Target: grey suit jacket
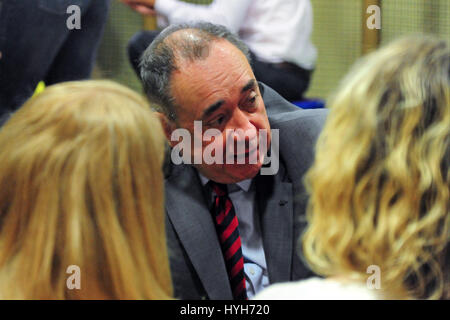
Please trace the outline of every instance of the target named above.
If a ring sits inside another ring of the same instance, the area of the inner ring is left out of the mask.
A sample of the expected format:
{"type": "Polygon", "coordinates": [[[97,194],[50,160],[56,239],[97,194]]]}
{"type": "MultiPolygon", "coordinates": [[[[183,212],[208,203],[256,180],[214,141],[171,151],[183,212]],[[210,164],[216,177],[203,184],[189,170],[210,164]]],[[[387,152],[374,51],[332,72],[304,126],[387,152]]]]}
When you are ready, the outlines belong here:
{"type": "MultiPolygon", "coordinates": [[[[307,198],[302,181],[304,175],[313,160],[314,145],[327,114],[326,110],[302,110],[292,105],[267,86],[260,84],[261,93],[264,100],[272,129],[279,129],[280,139],[280,168],[276,175],[256,175],[256,201],[262,229],[263,243],[270,283],[281,282],[306,278],[313,275],[300,258],[298,240],[305,226],[305,211],[307,198]]],[[[175,297],[183,299],[233,299],[224,261],[212,216],[208,210],[206,196],[197,173],[192,166],[183,164],[179,165],[169,164],[165,182],[167,219],[166,223],[169,254],[175,297]]]]}

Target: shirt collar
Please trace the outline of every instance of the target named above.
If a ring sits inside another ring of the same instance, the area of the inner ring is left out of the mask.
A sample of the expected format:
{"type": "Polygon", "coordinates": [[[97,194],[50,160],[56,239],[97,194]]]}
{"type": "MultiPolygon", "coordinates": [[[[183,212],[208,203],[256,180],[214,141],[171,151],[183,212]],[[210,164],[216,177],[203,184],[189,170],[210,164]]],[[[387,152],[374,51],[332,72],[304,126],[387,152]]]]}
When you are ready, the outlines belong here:
{"type": "MultiPolygon", "coordinates": [[[[252,180],[253,179],[247,179],[234,184],[240,187],[243,191],[248,192],[250,188],[252,180]]],[[[210,181],[210,179],[202,175],[201,173],[197,171],[201,181],[203,187],[204,186],[210,181]]]]}

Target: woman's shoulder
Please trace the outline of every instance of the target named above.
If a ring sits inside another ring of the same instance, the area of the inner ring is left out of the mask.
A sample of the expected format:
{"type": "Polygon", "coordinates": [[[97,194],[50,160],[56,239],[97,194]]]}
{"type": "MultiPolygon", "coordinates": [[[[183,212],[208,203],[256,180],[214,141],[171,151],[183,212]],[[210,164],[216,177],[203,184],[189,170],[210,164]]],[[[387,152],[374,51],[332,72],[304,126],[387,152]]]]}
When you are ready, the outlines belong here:
{"type": "Polygon", "coordinates": [[[255,300],[372,300],[377,299],[376,293],[361,283],[351,282],[344,282],[331,279],[323,279],[316,277],[310,278],[310,279],[293,282],[275,284],[270,286],[254,297],[255,300]]]}

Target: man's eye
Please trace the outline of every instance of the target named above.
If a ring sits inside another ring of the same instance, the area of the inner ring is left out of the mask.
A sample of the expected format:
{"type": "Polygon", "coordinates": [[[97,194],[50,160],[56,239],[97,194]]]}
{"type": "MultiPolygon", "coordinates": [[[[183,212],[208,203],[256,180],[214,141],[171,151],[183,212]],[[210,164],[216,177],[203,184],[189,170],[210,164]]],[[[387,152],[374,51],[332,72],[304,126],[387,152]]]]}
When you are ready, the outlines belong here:
{"type": "Polygon", "coordinates": [[[222,115],[217,117],[211,121],[208,122],[208,125],[214,127],[214,126],[218,126],[222,124],[224,122],[225,118],[226,117],[222,115]]]}
{"type": "Polygon", "coordinates": [[[254,103],[256,101],[257,95],[255,95],[249,99],[249,102],[254,103]]]}
{"type": "Polygon", "coordinates": [[[247,98],[243,106],[244,107],[251,109],[256,107],[256,100],[258,96],[255,91],[254,93],[253,91],[247,98]]]}

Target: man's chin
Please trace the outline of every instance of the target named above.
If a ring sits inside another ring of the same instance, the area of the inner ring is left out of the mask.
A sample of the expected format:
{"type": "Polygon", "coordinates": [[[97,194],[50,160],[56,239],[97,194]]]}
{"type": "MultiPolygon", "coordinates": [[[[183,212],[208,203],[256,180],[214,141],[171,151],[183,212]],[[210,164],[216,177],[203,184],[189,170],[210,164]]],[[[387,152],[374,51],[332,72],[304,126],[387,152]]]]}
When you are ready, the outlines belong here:
{"type": "Polygon", "coordinates": [[[206,177],[218,183],[228,184],[237,183],[241,181],[254,178],[259,172],[262,166],[262,163],[255,164],[223,164],[219,166],[215,165],[214,168],[207,166],[202,166],[194,165],[201,174],[206,177]]]}
{"type": "Polygon", "coordinates": [[[253,164],[233,165],[224,165],[224,174],[224,178],[226,178],[227,182],[221,182],[229,184],[232,183],[237,183],[241,181],[254,178],[259,172],[263,164],[257,164],[253,164]]]}

